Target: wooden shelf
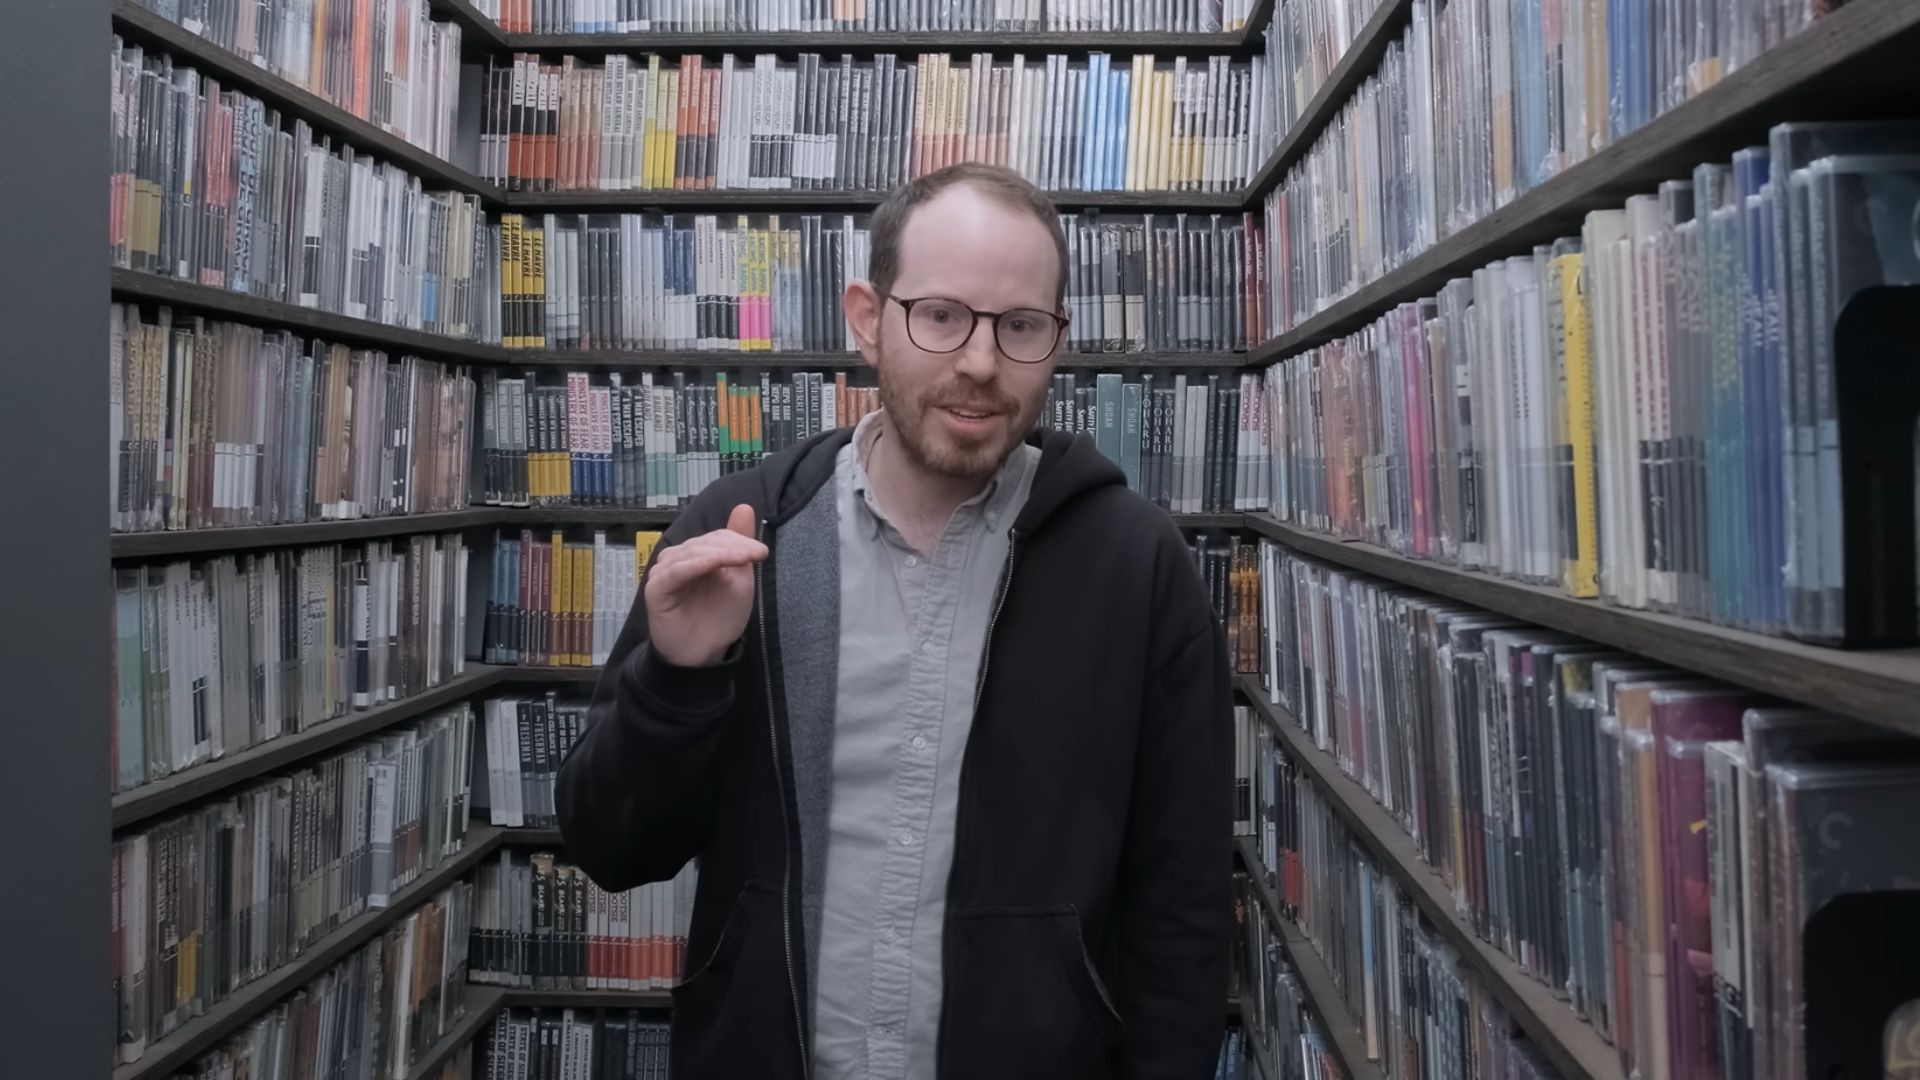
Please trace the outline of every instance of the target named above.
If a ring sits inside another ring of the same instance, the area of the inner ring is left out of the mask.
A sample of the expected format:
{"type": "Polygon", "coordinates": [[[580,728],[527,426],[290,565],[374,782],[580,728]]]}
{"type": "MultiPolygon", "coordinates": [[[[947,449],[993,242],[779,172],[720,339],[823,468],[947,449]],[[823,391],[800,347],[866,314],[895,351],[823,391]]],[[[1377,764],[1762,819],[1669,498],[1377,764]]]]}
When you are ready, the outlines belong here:
{"type": "Polygon", "coordinates": [[[505,991],[506,1007],[572,1009],[606,1008],[611,1009],[671,1010],[672,1005],[671,993],[666,991],[560,990],[543,990],[511,988],[505,991]]]}
{"type": "Polygon", "coordinates": [[[503,681],[502,673],[511,669],[471,663],[463,674],[420,694],[377,707],[323,721],[309,729],[281,737],[112,796],[112,826],[116,833],[357,739],[479,694],[503,681]]]}
{"type": "Polygon", "coordinates": [[[1104,52],[1117,56],[1150,53],[1192,55],[1248,53],[1259,50],[1258,30],[1205,33],[1147,32],[985,31],[946,30],[940,31],[768,31],[505,34],[509,51],[594,57],[616,54],[812,53],[868,57],[883,53],[956,52],[966,54],[988,52],[1000,57],[1047,52],[1083,57],[1090,52],[1104,52]]]}
{"type": "Polygon", "coordinates": [[[1436,294],[1447,280],[1465,275],[1500,258],[1530,252],[1534,245],[1577,234],[1588,211],[1622,206],[1630,195],[1653,192],[1660,181],[1687,177],[1698,163],[1725,160],[1740,147],[1765,144],[1767,129],[1784,120],[1859,119],[1910,113],[1914,89],[1911,55],[1920,44],[1920,4],[1910,0],[1852,0],[1703,92],[1509,203],[1253,351],[1256,361],[1275,361],[1355,330],[1400,303],[1436,294]]]}
{"type": "Polygon", "coordinates": [[[1258,0],[1241,29],[1215,33],[1018,31],[770,31],[505,34],[464,0],[433,0],[434,15],[458,21],[478,37],[491,39],[501,51],[598,56],[625,53],[711,53],[751,51],[757,53],[845,53],[866,58],[877,53],[927,51],[992,52],[999,56],[1047,51],[1081,56],[1097,51],[1120,55],[1149,52],[1191,55],[1225,53],[1250,55],[1263,49],[1263,33],[1271,20],[1273,0],[1258,0]]]}
{"type": "Polygon", "coordinates": [[[1411,839],[1385,809],[1378,805],[1362,785],[1344,775],[1329,756],[1314,746],[1292,716],[1270,702],[1254,676],[1238,676],[1235,684],[1298,763],[1304,768],[1342,819],[1387,871],[1403,885],[1426,916],[1479,975],[1481,981],[1561,1076],[1600,1080],[1624,1080],[1616,1050],[1548,988],[1528,975],[1517,963],[1480,938],[1453,912],[1453,898],[1442,878],[1422,861],[1411,839]]]}
{"type": "Polygon", "coordinates": [[[529,827],[512,827],[502,829],[502,842],[504,846],[520,848],[525,847],[543,847],[564,848],[564,843],[559,828],[529,827]]]}
{"type": "Polygon", "coordinates": [[[1399,555],[1368,544],[1342,541],[1283,523],[1265,514],[1248,514],[1245,519],[1250,530],[1311,556],[1615,647],[1754,690],[1920,735],[1920,648],[1849,651],[1747,632],[1703,622],[1570,597],[1555,588],[1527,584],[1399,555]]]}
{"type": "Polygon", "coordinates": [[[408,1080],[429,1080],[461,1050],[469,1045],[501,1010],[507,992],[502,988],[469,982],[464,988],[465,1010],[462,1016],[443,1038],[421,1057],[408,1072],[408,1080]]]}
{"type": "Polygon", "coordinates": [[[598,666],[570,667],[498,665],[499,685],[504,686],[542,685],[555,686],[575,686],[590,688],[597,682],[602,669],[598,666]]]}
{"type": "Polygon", "coordinates": [[[402,168],[420,178],[429,189],[448,188],[478,195],[496,208],[501,202],[501,191],[484,180],[274,74],[130,0],[112,0],[112,28],[124,38],[150,48],[158,48],[218,80],[223,87],[242,89],[289,119],[303,119],[320,131],[402,168]]]}
{"type": "Polygon", "coordinates": [[[111,553],[115,560],[203,554],[313,544],[341,543],[358,540],[460,530],[499,522],[499,507],[473,507],[466,510],[345,520],[259,526],[113,534],[111,553]]]}
{"type": "Polygon", "coordinates": [[[295,991],[405,917],[409,912],[469,871],[499,847],[498,829],[471,826],[463,849],[393,896],[389,906],[362,914],[321,940],[295,960],[232,994],[162,1040],[150,1044],[138,1061],[115,1067],[112,1080],[157,1080],[168,1077],[295,991]]]}
{"type": "MultiPolygon", "coordinates": [[[[766,370],[856,369],[865,366],[860,353],[847,351],[634,350],[594,349],[590,350],[509,350],[505,366],[530,368],[666,368],[721,371],[766,370]]],[[[1252,364],[1246,352],[1151,352],[1127,353],[1064,352],[1056,364],[1062,370],[1244,369],[1252,364]]]]}
{"type": "Polygon", "coordinates": [[[1236,838],[1237,851],[1254,884],[1262,907],[1273,926],[1280,934],[1283,947],[1297,972],[1309,1006],[1315,1013],[1332,1044],[1333,1050],[1348,1080],[1383,1080],[1384,1074],[1378,1064],[1368,1058],[1359,1025],[1339,993],[1328,968],[1313,946],[1295,924],[1282,915],[1282,906],[1266,876],[1267,872],[1251,837],[1236,838]]]}
{"type": "Polygon", "coordinates": [[[462,29],[462,53],[466,58],[477,62],[489,55],[505,53],[508,48],[506,35],[491,18],[485,15],[468,0],[430,0],[430,11],[435,18],[459,24],[462,29]]]}
{"type": "Polygon", "coordinates": [[[1380,58],[1409,22],[1413,6],[1412,0],[1378,0],[1378,6],[1332,69],[1243,193],[1248,210],[1260,210],[1264,196],[1284,178],[1288,170],[1307,154],[1320,134],[1340,113],[1357,86],[1376,71],[1380,58]]]}
{"type": "MultiPolygon", "coordinates": [[[[585,212],[608,213],[678,210],[738,212],[787,211],[859,212],[875,209],[887,195],[887,191],[714,189],[695,190],[508,192],[504,198],[509,209],[531,212],[585,212]]],[[[1220,192],[1144,191],[1050,191],[1045,194],[1062,213],[1087,209],[1152,212],[1200,211],[1205,212],[1239,212],[1244,205],[1243,188],[1220,192]]]]}
{"type": "Polygon", "coordinates": [[[398,353],[464,362],[505,363],[509,354],[499,346],[468,342],[428,332],[392,326],[367,320],[123,268],[112,269],[112,293],[116,299],[142,301],[257,323],[265,323],[304,331],[334,342],[375,347],[398,353]]]}

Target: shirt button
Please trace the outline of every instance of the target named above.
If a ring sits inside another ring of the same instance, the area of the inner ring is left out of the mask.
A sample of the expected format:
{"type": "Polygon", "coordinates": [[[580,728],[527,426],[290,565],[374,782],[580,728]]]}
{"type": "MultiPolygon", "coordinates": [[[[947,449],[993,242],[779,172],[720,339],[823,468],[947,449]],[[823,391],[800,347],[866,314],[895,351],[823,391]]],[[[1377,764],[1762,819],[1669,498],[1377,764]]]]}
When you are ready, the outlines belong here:
{"type": "Polygon", "coordinates": [[[883,931],[882,935],[883,941],[890,943],[894,942],[897,936],[896,931],[890,927],[883,931]]]}
{"type": "Polygon", "coordinates": [[[926,749],[926,741],[924,737],[916,735],[912,740],[911,744],[914,750],[918,751],[926,749]]]}
{"type": "Polygon", "coordinates": [[[910,569],[915,568],[918,564],[918,560],[916,556],[910,555],[906,557],[905,562],[906,567],[910,569]]]}
{"type": "Polygon", "coordinates": [[[930,639],[922,641],[921,650],[923,654],[930,654],[934,648],[934,643],[930,639]]]}
{"type": "Polygon", "coordinates": [[[913,835],[910,831],[904,830],[898,835],[898,842],[903,846],[911,846],[913,842],[913,835]]]}

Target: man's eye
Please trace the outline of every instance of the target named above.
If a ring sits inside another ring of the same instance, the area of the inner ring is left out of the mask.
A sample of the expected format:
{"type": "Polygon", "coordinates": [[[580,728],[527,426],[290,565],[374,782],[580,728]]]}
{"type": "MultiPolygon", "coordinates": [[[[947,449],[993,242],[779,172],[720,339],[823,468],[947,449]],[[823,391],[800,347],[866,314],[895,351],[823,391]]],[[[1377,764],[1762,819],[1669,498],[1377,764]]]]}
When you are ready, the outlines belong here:
{"type": "Polygon", "coordinates": [[[928,313],[928,317],[934,321],[944,323],[952,321],[954,315],[951,311],[944,309],[937,308],[932,310],[928,313]]]}
{"type": "Polygon", "coordinates": [[[1032,320],[1024,317],[1017,317],[1009,320],[1006,326],[1010,332],[1018,334],[1025,334],[1034,330],[1035,326],[1032,320]]]}

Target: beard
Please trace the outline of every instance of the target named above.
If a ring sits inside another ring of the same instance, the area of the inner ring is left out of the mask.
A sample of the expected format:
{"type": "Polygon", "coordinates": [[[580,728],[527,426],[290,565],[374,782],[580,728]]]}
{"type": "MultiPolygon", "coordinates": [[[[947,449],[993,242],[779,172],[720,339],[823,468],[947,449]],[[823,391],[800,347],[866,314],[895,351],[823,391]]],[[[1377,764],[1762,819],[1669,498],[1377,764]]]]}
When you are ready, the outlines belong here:
{"type": "Polygon", "coordinates": [[[904,453],[915,467],[933,475],[959,480],[983,482],[993,476],[1031,430],[1042,403],[1023,402],[996,387],[986,387],[957,376],[916,392],[900,384],[894,365],[883,361],[878,365],[880,402],[904,453]],[[942,420],[940,412],[948,407],[992,416],[985,429],[979,433],[957,432],[942,420]]]}

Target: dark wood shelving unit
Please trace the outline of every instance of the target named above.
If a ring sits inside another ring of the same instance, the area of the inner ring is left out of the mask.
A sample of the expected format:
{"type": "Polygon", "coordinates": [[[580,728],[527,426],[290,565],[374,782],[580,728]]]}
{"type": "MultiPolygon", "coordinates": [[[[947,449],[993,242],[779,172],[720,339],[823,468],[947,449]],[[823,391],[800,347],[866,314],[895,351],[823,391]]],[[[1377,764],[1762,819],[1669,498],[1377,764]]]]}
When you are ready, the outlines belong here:
{"type": "Polygon", "coordinates": [[[1427,561],[1411,559],[1368,544],[1340,540],[1278,521],[1267,514],[1248,514],[1245,520],[1251,530],[1310,556],[1558,630],[1762,692],[1920,735],[1920,649],[1842,650],[1733,629],[1698,620],[1612,606],[1599,601],[1574,598],[1554,588],[1521,583],[1427,561]]]}
{"type": "Polygon", "coordinates": [[[462,1016],[443,1038],[422,1056],[409,1071],[407,1080],[429,1080],[461,1050],[471,1044],[478,1035],[501,1011],[507,991],[500,987],[470,983],[464,987],[465,1007],[462,1016]]]}
{"type": "Polygon", "coordinates": [[[418,176],[429,189],[448,188],[478,195],[492,207],[501,205],[501,190],[477,176],[353,114],[129,0],[112,0],[113,29],[129,41],[160,49],[219,81],[223,87],[241,89],[279,111],[285,119],[304,119],[316,129],[418,176]]]}
{"type": "Polygon", "coordinates": [[[505,1007],[573,1009],[605,1008],[610,1009],[670,1010],[672,1006],[671,993],[664,990],[637,991],[595,990],[546,990],[511,988],[505,991],[505,1007]]]}
{"type": "Polygon", "coordinates": [[[1267,871],[1251,838],[1236,838],[1237,851],[1254,885],[1262,907],[1281,938],[1283,947],[1298,974],[1306,998],[1332,1043],[1334,1052],[1348,1080],[1383,1080],[1384,1074],[1378,1065],[1367,1057],[1359,1026],[1337,989],[1326,964],[1295,924],[1283,916],[1281,905],[1266,876],[1267,871]]]}
{"type": "Polygon", "coordinates": [[[502,672],[513,670],[482,664],[469,664],[467,670],[444,684],[408,698],[323,721],[304,731],[289,734],[117,794],[112,798],[112,826],[118,832],[360,738],[479,694],[503,681],[502,672]]]}
{"type": "Polygon", "coordinates": [[[1339,815],[1386,871],[1401,883],[1425,915],[1479,975],[1481,981],[1561,1076],[1600,1080],[1624,1080],[1616,1050],[1547,987],[1527,974],[1516,962],[1479,937],[1453,911],[1453,898],[1442,877],[1423,862],[1410,837],[1361,785],[1343,774],[1333,759],[1313,745],[1292,715],[1272,704],[1254,676],[1238,676],[1237,687],[1295,760],[1299,761],[1339,815]]]}
{"type": "MultiPolygon", "coordinates": [[[[806,210],[856,212],[876,209],[889,191],[712,189],[691,190],[510,192],[505,197],[509,209],[530,212],[581,212],[608,213],[674,210],[745,212],[806,210]]],[[[1239,212],[1244,204],[1243,189],[1220,192],[1176,191],[1053,191],[1045,193],[1061,212],[1088,210],[1172,212],[1180,211],[1239,212]]]]}
{"type": "Polygon", "coordinates": [[[1018,30],[1002,31],[954,30],[922,31],[769,31],[506,34],[465,0],[432,0],[434,14],[457,22],[501,51],[594,56],[625,53],[818,52],[870,57],[876,53],[926,51],[992,52],[999,56],[1047,51],[1083,56],[1096,50],[1121,55],[1167,50],[1187,54],[1254,54],[1263,48],[1263,32],[1270,22],[1274,0],[1257,0],[1241,29],[1206,33],[1018,30]]]}
{"type": "Polygon", "coordinates": [[[561,848],[565,846],[559,828],[533,827],[515,827],[502,829],[503,845],[510,847],[548,847],[561,848]]]}
{"type": "Polygon", "coordinates": [[[1118,57],[1154,52],[1177,52],[1184,55],[1239,54],[1259,50],[1257,30],[1251,42],[1246,32],[1191,33],[1141,32],[986,31],[947,30],[943,31],[848,31],[834,32],[774,31],[505,34],[509,51],[594,57],[623,54],[818,53],[866,58],[882,53],[955,52],[989,52],[1001,57],[1045,51],[1082,56],[1090,52],[1106,52],[1118,57]]]}
{"type": "Polygon", "coordinates": [[[395,352],[458,362],[505,363],[510,354],[499,346],[464,341],[432,333],[384,324],[129,269],[114,268],[110,285],[115,299],[146,302],[201,313],[300,330],[332,342],[373,347],[395,352]]]}
{"type": "Polygon", "coordinates": [[[1577,234],[1588,211],[1621,207],[1630,195],[1652,192],[1660,181],[1685,177],[1700,162],[1724,160],[1742,146],[1765,144],[1768,127],[1785,120],[1860,119],[1909,113],[1914,107],[1911,56],[1920,43],[1920,4],[1910,0],[1855,0],[1822,17],[1708,89],[1522,195],[1284,333],[1252,351],[1257,362],[1276,361],[1355,330],[1397,304],[1435,294],[1444,283],[1504,257],[1529,253],[1534,245],[1577,234]]]}
{"type": "Polygon", "coordinates": [[[152,532],[116,533],[111,540],[114,560],[124,560],[274,548],[299,545],[337,543],[358,540],[460,530],[498,523],[501,519],[500,508],[482,506],[456,511],[275,525],[152,532]]]}
{"type": "Polygon", "coordinates": [[[392,896],[390,906],[361,914],[314,945],[295,960],[232,994],[162,1040],[150,1044],[138,1061],[115,1067],[112,1080],[158,1080],[168,1077],[272,1006],[399,921],[436,892],[459,879],[499,847],[498,830],[483,826],[472,826],[462,850],[392,896]]]}
{"type": "MultiPolygon", "coordinates": [[[[475,506],[463,511],[257,527],[114,534],[111,553],[116,561],[185,557],[290,546],[341,543],[367,539],[484,528],[563,528],[571,526],[607,528],[665,529],[677,518],[680,510],[621,506],[506,507],[502,506],[475,506]]],[[[1173,514],[1174,523],[1184,528],[1243,528],[1247,515],[1235,513],[1173,514]]]]}
{"type": "Polygon", "coordinates": [[[491,18],[484,14],[468,0],[430,0],[430,11],[435,18],[457,23],[462,29],[462,53],[468,60],[483,60],[486,56],[506,52],[508,48],[506,35],[491,18]]]}
{"type": "Polygon", "coordinates": [[[590,688],[596,683],[602,669],[598,666],[569,667],[500,665],[498,682],[502,687],[519,686],[574,686],[590,688]]]}
{"type": "Polygon", "coordinates": [[[1327,79],[1304,106],[1298,119],[1287,129],[1278,145],[1244,190],[1243,200],[1249,210],[1261,209],[1264,196],[1285,177],[1287,171],[1308,152],[1322,131],[1336,118],[1356,87],[1376,70],[1381,57],[1411,19],[1412,0],[1379,0],[1379,4],[1329,73],[1327,79]]]}
{"type": "MultiPolygon", "coordinates": [[[[774,351],[650,349],[646,350],[593,349],[589,350],[510,350],[505,366],[532,369],[548,367],[571,370],[583,368],[669,368],[703,370],[768,370],[857,369],[865,366],[859,353],[850,351],[774,351]]],[[[1063,370],[1243,369],[1251,365],[1246,352],[1173,352],[1153,351],[1132,353],[1062,352],[1056,366],[1063,370]]]]}

